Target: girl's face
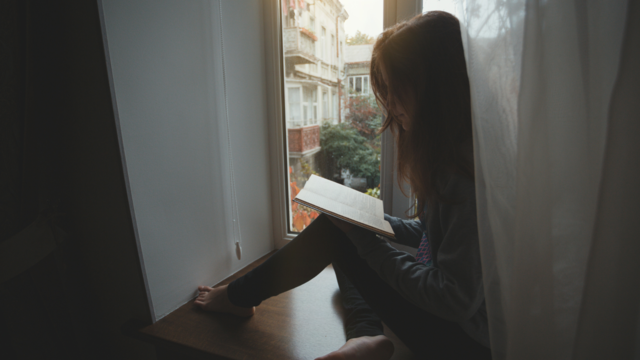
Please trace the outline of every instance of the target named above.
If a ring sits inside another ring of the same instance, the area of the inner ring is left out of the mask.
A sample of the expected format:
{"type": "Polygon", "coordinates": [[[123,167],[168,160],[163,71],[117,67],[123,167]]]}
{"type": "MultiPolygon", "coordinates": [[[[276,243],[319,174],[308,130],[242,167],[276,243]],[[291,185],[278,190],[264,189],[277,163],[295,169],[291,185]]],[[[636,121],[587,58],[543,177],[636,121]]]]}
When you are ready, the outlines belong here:
{"type": "MultiPolygon", "coordinates": [[[[389,112],[393,113],[395,119],[402,128],[407,132],[410,128],[410,119],[408,110],[403,105],[403,103],[406,104],[409,109],[414,109],[416,104],[412,96],[406,96],[402,102],[398,101],[396,97],[390,94],[389,95],[385,105],[389,112]]],[[[383,65],[381,68],[381,72],[383,80],[386,84],[390,84],[389,83],[386,70],[383,65]]]]}

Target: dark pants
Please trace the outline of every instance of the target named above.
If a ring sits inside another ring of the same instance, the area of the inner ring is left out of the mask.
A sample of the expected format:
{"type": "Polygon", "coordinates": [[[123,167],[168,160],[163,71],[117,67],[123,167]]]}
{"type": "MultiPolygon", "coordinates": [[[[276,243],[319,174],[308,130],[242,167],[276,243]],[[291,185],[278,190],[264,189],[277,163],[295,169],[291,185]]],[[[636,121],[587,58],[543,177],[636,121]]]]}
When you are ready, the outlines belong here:
{"type": "Polygon", "coordinates": [[[419,308],[405,299],[379,277],[357,253],[357,249],[343,232],[334,225],[325,215],[321,215],[308,227],[294,239],[259,266],[229,285],[228,292],[230,301],[237,306],[246,307],[257,306],[264,300],[296,287],[312,279],[331,263],[334,265],[347,314],[346,330],[348,338],[363,336],[373,336],[382,334],[381,319],[416,355],[433,359],[491,359],[491,352],[468,336],[458,324],[442,319],[419,308]]]}

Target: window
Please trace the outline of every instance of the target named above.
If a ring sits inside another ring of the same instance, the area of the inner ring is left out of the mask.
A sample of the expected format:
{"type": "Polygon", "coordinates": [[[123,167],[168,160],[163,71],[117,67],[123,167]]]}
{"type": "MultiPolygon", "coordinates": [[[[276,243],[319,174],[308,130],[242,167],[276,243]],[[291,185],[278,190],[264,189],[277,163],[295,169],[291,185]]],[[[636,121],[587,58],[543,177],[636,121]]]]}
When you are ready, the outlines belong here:
{"type": "Polygon", "coordinates": [[[333,122],[334,124],[337,123],[338,115],[338,95],[335,93],[333,93],[332,102],[333,118],[333,122]]]}
{"type": "Polygon", "coordinates": [[[317,117],[318,109],[317,94],[317,90],[313,90],[312,94],[313,108],[313,120],[312,118],[313,124],[316,124],[317,123],[318,115],[317,117]]]}
{"type": "Polygon", "coordinates": [[[369,95],[369,75],[363,75],[361,76],[350,76],[348,80],[349,86],[349,90],[350,96],[359,95],[369,95]]]}
{"type": "Polygon", "coordinates": [[[304,126],[316,124],[317,122],[317,90],[311,86],[305,86],[304,89],[303,118],[303,124],[304,126]]]}
{"type": "Polygon", "coordinates": [[[292,87],[288,89],[289,114],[289,122],[291,127],[299,126],[301,122],[300,105],[300,87],[292,87]]]}
{"type": "MultiPolygon", "coordinates": [[[[331,44],[330,55],[335,49],[335,36],[333,33],[331,36],[331,44]]],[[[337,57],[337,54],[336,55],[337,57]]]]}
{"type": "Polygon", "coordinates": [[[321,59],[325,60],[326,58],[326,53],[325,55],[326,49],[326,45],[325,41],[326,37],[326,31],[325,27],[322,27],[321,32],[321,36],[320,45],[321,49],[320,53],[321,55],[321,59]]]}
{"type": "Polygon", "coordinates": [[[323,109],[323,119],[327,120],[330,117],[329,112],[328,96],[328,92],[327,91],[323,91],[322,97],[323,109]]]}
{"type": "MultiPolygon", "coordinates": [[[[346,22],[359,17],[353,14],[362,12],[367,22],[377,22],[382,32],[382,16],[373,20],[370,14],[371,7],[379,6],[382,11],[383,0],[367,0],[367,7],[352,0],[339,0],[345,11],[327,17],[319,15],[317,27],[315,14],[330,14],[336,2],[316,1],[310,13],[307,8],[295,10],[301,12],[299,16],[313,33],[315,39],[305,53],[304,48],[284,53],[285,69],[283,80],[288,91],[284,116],[287,127],[287,187],[288,191],[286,203],[288,210],[286,228],[291,233],[302,231],[318,214],[314,211],[290,201],[304,185],[311,174],[317,174],[327,179],[341,183],[363,192],[378,187],[380,182],[381,139],[369,130],[371,126],[378,127],[382,117],[375,101],[371,95],[368,73],[369,59],[351,61],[359,64],[357,68],[348,67],[344,61],[349,59],[350,49],[346,42],[346,22]],[[328,148],[337,149],[332,153],[326,153],[321,146],[321,132],[324,139],[335,143],[328,148]],[[350,89],[352,93],[368,96],[347,96],[350,89]],[[345,133],[350,138],[345,141],[341,138],[345,133]]],[[[293,32],[283,29],[284,43],[293,32]]],[[[370,33],[375,37],[378,33],[370,33]]]]}

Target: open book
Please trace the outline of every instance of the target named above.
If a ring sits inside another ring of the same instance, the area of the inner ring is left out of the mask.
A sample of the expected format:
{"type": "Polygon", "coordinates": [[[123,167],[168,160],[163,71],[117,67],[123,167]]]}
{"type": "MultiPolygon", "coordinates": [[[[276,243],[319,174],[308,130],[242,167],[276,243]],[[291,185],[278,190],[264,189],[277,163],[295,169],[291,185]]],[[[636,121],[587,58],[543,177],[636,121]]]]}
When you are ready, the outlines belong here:
{"type": "Polygon", "coordinates": [[[384,219],[383,202],[380,200],[342,185],[323,178],[318,176],[312,175],[293,201],[322,213],[327,214],[372,231],[389,238],[395,239],[394,233],[389,223],[384,219]]]}

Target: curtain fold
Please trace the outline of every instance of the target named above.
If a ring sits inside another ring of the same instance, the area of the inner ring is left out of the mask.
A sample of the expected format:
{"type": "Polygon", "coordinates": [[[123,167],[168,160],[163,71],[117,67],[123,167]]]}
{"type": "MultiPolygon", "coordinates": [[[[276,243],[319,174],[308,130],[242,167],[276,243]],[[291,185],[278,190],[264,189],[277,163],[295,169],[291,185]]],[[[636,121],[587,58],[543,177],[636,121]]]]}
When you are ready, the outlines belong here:
{"type": "Polygon", "coordinates": [[[472,93],[479,226],[485,286],[494,359],[582,359],[581,354],[596,354],[590,348],[607,349],[610,355],[620,353],[629,358],[631,353],[625,349],[635,348],[635,327],[638,321],[637,281],[627,284],[623,275],[635,280],[639,271],[622,249],[632,250],[633,223],[624,221],[639,216],[638,201],[621,202],[624,193],[635,199],[634,178],[638,162],[628,154],[633,147],[634,126],[629,119],[639,117],[631,95],[638,95],[637,89],[623,81],[633,71],[619,66],[635,60],[632,46],[622,46],[631,41],[633,28],[627,25],[627,1],[526,1],[518,0],[496,1],[469,0],[459,6],[472,93]],[[609,315],[627,314],[631,320],[618,330],[609,315]],[[597,342],[597,334],[605,328],[610,332],[609,342],[597,342]],[[625,291],[625,285],[635,289],[625,291]]]}
{"type": "Polygon", "coordinates": [[[586,282],[583,295],[575,346],[574,359],[595,359],[612,358],[611,349],[615,349],[615,359],[640,359],[640,333],[639,329],[640,301],[640,263],[637,259],[640,249],[638,238],[640,227],[638,220],[640,213],[640,145],[637,140],[640,133],[640,103],[636,100],[640,92],[640,46],[640,25],[637,21],[640,17],[640,7],[638,2],[629,2],[626,17],[626,25],[617,78],[612,94],[608,117],[608,127],[601,182],[593,236],[586,273],[586,282]]]}

